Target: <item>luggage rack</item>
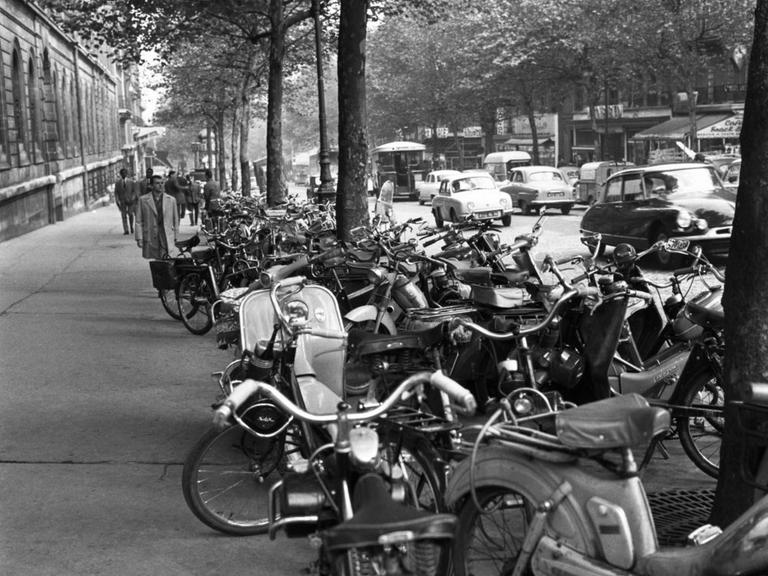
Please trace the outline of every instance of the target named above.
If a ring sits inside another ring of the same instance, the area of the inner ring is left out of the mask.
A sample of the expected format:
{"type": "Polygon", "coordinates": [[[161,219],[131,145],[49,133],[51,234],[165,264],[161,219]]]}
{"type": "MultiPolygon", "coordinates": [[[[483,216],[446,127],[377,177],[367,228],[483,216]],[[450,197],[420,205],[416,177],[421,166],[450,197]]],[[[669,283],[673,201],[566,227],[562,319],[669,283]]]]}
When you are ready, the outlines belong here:
{"type": "Polygon", "coordinates": [[[451,422],[441,417],[407,406],[396,406],[388,412],[379,420],[391,426],[397,426],[421,433],[437,433],[460,429],[462,426],[460,422],[451,422]]]}

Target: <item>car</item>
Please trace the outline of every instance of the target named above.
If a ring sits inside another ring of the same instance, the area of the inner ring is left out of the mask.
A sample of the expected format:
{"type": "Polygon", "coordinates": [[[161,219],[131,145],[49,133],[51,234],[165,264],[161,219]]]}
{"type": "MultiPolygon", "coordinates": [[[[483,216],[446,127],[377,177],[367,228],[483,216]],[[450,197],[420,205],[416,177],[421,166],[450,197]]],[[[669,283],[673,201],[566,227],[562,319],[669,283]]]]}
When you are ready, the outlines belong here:
{"type": "Polygon", "coordinates": [[[562,214],[567,215],[575,203],[573,186],[567,182],[563,174],[558,168],[544,165],[514,167],[509,174],[510,183],[501,186],[500,190],[509,194],[513,205],[519,208],[526,215],[543,207],[559,208],[562,214]]]}
{"type": "MultiPolygon", "coordinates": [[[[699,245],[707,255],[714,258],[727,257],[735,208],[735,196],[725,189],[715,167],[705,163],[670,163],[624,169],[608,177],[596,202],[584,213],[580,225],[581,240],[592,248],[596,247],[596,233],[601,235],[601,247],[627,243],[642,251],[657,241],[673,238],[685,238],[693,245],[699,245]]],[[[678,263],[673,255],[662,252],[655,252],[656,264],[663,268],[674,268],[678,263]]]]}
{"type": "Polygon", "coordinates": [[[727,166],[723,174],[723,181],[726,188],[735,192],[737,191],[739,185],[741,164],[741,159],[736,159],[727,166]]]}
{"type": "Polygon", "coordinates": [[[566,181],[572,186],[575,186],[579,178],[580,170],[578,166],[566,165],[562,165],[557,168],[563,173],[566,181]]]}
{"type": "Polygon", "coordinates": [[[432,200],[432,212],[437,226],[442,226],[445,221],[459,222],[471,217],[477,220],[485,220],[500,219],[504,226],[509,226],[511,222],[512,205],[508,194],[498,190],[492,176],[487,173],[459,173],[459,174],[442,180],[438,193],[432,200]]]}
{"type": "Polygon", "coordinates": [[[416,187],[419,192],[418,202],[420,206],[428,202],[431,203],[433,198],[439,191],[441,181],[445,178],[462,174],[457,170],[443,169],[445,170],[435,170],[428,173],[424,176],[423,180],[416,183],[416,187]]]}

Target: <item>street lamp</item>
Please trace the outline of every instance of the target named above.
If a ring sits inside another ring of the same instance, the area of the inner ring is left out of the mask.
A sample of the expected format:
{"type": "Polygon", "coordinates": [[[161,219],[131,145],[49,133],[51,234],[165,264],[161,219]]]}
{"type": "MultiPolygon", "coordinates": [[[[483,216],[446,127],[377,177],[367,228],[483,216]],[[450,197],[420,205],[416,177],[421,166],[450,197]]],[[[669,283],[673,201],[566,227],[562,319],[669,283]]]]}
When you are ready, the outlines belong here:
{"type": "Polygon", "coordinates": [[[322,55],[319,0],[312,0],[312,7],[315,30],[315,39],[317,74],[319,117],[320,145],[319,149],[320,183],[317,193],[317,199],[322,202],[334,200],[335,194],[330,169],[330,163],[327,138],[326,116],[324,90],[324,81],[322,55]]]}

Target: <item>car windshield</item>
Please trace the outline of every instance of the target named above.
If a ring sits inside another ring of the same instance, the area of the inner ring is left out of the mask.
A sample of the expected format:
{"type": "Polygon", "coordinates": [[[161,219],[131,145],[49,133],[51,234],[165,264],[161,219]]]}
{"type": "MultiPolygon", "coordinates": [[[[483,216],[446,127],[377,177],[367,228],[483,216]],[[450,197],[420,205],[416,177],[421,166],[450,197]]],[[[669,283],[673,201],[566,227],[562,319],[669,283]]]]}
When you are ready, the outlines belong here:
{"type": "Polygon", "coordinates": [[[697,194],[706,191],[721,189],[721,184],[715,171],[711,167],[703,166],[694,168],[674,169],[659,171],[648,171],[643,174],[646,189],[651,196],[659,196],[673,193],[681,195],[691,193],[697,194]]]}
{"type": "Polygon", "coordinates": [[[542,171],[538,172],[533,172],[529,173],[529,181],[534,182],[551,181],[562,182],[564,181],[561,173],[554,171],[542,171]]]}
{"type": "Polygon", "coordinates": [[[484,176],[473,176],[453,181],[453,187],[454,191],[464,191],[473,190],[479,188],[494,188],[494,183],[492,178],[484,176]]]}

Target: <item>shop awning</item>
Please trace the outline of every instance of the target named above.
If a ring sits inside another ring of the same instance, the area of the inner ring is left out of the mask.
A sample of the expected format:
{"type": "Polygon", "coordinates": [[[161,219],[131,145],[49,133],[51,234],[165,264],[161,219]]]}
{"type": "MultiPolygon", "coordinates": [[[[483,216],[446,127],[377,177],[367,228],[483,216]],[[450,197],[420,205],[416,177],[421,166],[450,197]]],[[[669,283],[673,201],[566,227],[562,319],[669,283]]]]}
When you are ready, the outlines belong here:
{"type": "MultiPolygon", "coordinates": [[[[631,140],[685,140],[688,136],[690,125],[690,121],[688,116],[675,117],[637,133],[629,139],[631,140]]],[[[696,118],[698,137],[709,127],[715,125],[733,117],[733,115],[728,113],[720,114],[699,114],[696,118]]]]}

